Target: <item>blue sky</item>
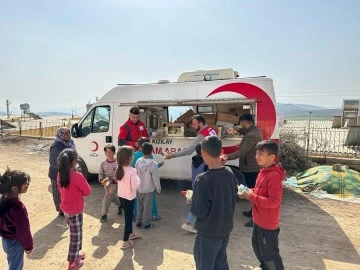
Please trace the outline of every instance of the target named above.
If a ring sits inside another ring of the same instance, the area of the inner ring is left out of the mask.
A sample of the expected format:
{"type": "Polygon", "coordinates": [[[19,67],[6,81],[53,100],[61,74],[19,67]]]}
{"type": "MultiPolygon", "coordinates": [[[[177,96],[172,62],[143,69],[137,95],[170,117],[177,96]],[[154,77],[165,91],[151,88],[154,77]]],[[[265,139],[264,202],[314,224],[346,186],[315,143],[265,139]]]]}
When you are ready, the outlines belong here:
{"type": "Polygon", "coordinates": [[[201,69],[233,68],[239,72],[241,77],[263,75],[273,78],[278,102],[287,103],[302,103],[330,107],[341,107],[343,98],[360,98],[360,1],[345,0],[259,1],[168,0],[78,1],[4,1],[0,2],[0,111],[5,111],[5,99],[12,101],[11,110],[17,112],[20,103],[29,103],[33,111],[55,110],[83,112],[87,103],[102,95],[118,83],[146,83],[166,79],[175,81],[181,72],[201,69]]]}

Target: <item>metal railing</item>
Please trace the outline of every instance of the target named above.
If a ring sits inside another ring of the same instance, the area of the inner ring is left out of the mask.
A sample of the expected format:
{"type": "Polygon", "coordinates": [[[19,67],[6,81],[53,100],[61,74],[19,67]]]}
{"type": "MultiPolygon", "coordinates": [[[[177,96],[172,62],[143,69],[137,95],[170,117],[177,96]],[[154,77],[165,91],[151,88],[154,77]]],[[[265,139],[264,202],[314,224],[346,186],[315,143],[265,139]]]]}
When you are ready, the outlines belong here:
{"type": "Polygon", "coordinates": [[[331,128],[321,128],[313,126],[307,127],[301,127],[287,126],[285,125],[280,128],[280,134],[290,133],[296,136],[297,143],[307,151],[308,155],[332,156],[339,157],[360,157],[360,145],[348,146],[345,145],[345,142],[348,136],[356,136],[356,135],[349,133],[349,129],[345,128],[341,129],[331,128]]]}

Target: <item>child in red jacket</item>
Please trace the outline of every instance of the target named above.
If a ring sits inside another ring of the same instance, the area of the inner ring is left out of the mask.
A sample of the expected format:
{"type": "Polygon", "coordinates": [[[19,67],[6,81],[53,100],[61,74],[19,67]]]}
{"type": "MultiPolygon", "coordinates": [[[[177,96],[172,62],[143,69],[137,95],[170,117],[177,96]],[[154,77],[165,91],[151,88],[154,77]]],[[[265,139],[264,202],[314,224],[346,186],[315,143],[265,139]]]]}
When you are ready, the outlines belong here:
{"type": "Polygon", "coordinates": [[[263,167],[260,171],[256,180],[256,184],[253,190],[250,189],[243,193],[239,193],[239,197],[250,201],[253,207],[252,212],[254,224],[252,238],[252,244],[254,252],[260,263],[260,269],[272,269],[280,270],[284,269],[282,259],[279,253],[278,243],[280,210],[282,198],[282,182],[285,176],[285,170],[276,164],[278,152],[278,145],[274,142],[270,140],[265,140],[258,143],[256,147],[256,159],[258,164],[263,167]]]}
{"type": "Polygon", "coordinates": [[[82,247],[82,237],[83,233],[82,229],[83,225],[84,196],[88,196],[91,192],[91,188],[86,179],[81,172],[77,172],[75,169],[77,163],[78,155],[76,151],[70,148],[67,148],[60,153],[59,158],[59,165],[57,181],[61,198],[60,208],[64,214],[69,227],[70,237],[68,256],[68,261],[69,263],[68,270],[77,270],[83,266],[83,261],[85,258],[85,254],[81,251],[82,247]]]}

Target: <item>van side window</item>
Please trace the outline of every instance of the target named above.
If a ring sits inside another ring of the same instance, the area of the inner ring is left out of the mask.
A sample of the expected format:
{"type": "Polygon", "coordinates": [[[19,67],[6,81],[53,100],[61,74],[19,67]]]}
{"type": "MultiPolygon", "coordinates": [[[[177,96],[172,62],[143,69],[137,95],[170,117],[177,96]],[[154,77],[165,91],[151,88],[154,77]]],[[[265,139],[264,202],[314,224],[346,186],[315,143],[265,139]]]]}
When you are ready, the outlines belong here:
{"type": "Polygon", "coordinates": [[[204,106],[197,106],[197,112],[200,113],[214,113],[213,106],[211,105],[206,105],[204,106]]]}
{"type": "Polygon", "coordinates": [[[84,119],[79,126],[79,132],[81,137],[85,137],[91,133],[95,133],[106,132],[109,130],[110,116],[110,106],[98,106],[100,107],[93,108],[89,113],[84,119]]]}

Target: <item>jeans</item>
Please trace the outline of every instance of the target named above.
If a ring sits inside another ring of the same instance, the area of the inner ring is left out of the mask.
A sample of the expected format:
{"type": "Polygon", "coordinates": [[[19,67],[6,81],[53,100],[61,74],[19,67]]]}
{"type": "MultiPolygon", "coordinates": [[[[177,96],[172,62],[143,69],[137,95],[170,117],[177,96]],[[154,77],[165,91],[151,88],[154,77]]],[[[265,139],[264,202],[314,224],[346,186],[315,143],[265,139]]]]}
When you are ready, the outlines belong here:
{"type": "Polygon", "coordinates": [[[191,224],[194,228],[194,225],[196,221],[196,218],[190,211],[186,219],[186,223],[191,224]]]}
{"type": "Polygon", "coordinates": [[[9,270],[21,270],[23,269],[24,261],[24,249],[20,241],[16,240],[12,240],[4,238],[2,238],[2,245],[4,250],[7,255],[7,259],[9,267],[9,270]]]}

